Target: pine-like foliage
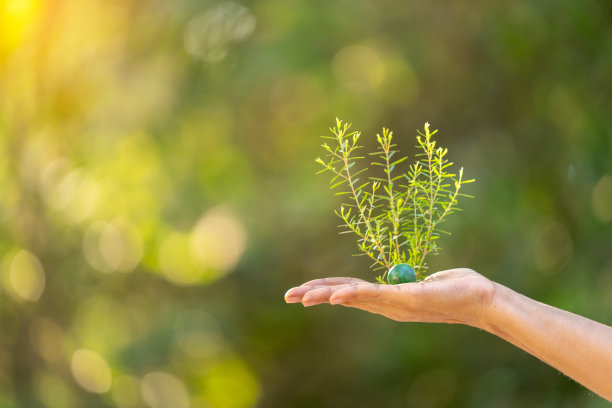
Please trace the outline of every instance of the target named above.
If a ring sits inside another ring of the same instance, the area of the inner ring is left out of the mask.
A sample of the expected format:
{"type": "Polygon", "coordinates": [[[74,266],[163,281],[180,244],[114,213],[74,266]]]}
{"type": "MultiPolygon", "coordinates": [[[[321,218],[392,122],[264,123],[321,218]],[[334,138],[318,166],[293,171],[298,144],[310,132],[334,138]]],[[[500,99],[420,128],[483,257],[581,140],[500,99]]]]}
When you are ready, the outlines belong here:
{"type": "Polygon", "coordinates": [[[427,275],[426,257],[440,249],[437,244],[440,235],[447,232],[440,229],[440,223],[450,214],[458,210],[457,201],[460,196],[468,196],[459,192],[462,186],[475,180],[463,180],[463,168],[456,174],[449,171],[453,163],[446,159],[447,148],[437,147],[432,137],[437,131],[430,132],[428,122],[424,127],[424,132],[419,131],[416,138],[418,151],[415,162],[410,165],[407,172],[396,172],[396,167],[406,161],[408,157],[397,157],[396,145],[392,143],[393,133],[385,127],[377,137],[378,146],[376,151],[368,154],[374,158],[372,165],[383,169],[380,177],[371,176],[363,180],[367,168],[357,168],[356,164],[365,157],[359,155],[362,148],[358,143],[362,132],[350,131],[351,124],[336,119],[336,127],[330,128],[332,135],[322,137],[329,140],[322,145],[328,155],[315,160],[324,167],[319,173],[328,172],[332,173],[330,188],[343,198],[340,208],[336,213],[343,221],[343,233],[354,233],[358,239],[358,246],[362,254],[369,256],[374,262],[371,267],[375,270],[385,270],[376,280],[384,284],[389,267],[399,263],[407,263],[414,267],[419,281],[427,275]]]}

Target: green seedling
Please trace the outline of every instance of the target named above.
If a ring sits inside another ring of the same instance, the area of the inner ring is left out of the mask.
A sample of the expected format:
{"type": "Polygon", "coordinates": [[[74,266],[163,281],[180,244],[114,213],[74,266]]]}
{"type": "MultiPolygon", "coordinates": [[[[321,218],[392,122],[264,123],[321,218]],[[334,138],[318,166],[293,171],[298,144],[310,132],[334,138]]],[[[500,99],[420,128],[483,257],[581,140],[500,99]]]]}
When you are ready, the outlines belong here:
{"type": "Polygon", "coordinates": [[[418,153],[415,162],[409,165],[405,173],[395,169],[406,161],[408,157],[396,157],[396,145],[392,143],[393,133],[386,128],[382,128],[382,134],[377,134],[378,149],[368,155],[373,157],[372,166],[382,168],[381,176],[370,175],[367,180],[363,179],[368,168],[357,168],[357,163],[366,157],[359,156],[361,147],[358,143],[361,135],[360,131],[350,131],[351,125],[336,118],[336,126],[331,128],[331,135],[322,137],[327,140],[322,146],[326,153],[326,157],[315,159],[324,168],[317,173],[330,172],[332,176],[330,186],[342,200],[339,211],[334,211],[342,220],[343,233],[352,233],[356,235],[360,255],[365,255],[373,260],[372,270],[384,272],[376,278],[378,282],[394,284],[421,280],[428,275],[426,260],[429,255],[437,253],[440,249],[437,242],[442,234],[451,234],[440,229],[441,222],[454,212],[459,211],[457,204],[459,196],[470,197],[460,192],[462,186],[475,180],[463,180],[463,168],[456,174],[451,172],[452,163],[446,158],[448,152],[447,148],[437,147],[433,137],[438,131],[430,132],[429,123],[425,124],[424,131],[419,131],[416,137],[418,153]]]}

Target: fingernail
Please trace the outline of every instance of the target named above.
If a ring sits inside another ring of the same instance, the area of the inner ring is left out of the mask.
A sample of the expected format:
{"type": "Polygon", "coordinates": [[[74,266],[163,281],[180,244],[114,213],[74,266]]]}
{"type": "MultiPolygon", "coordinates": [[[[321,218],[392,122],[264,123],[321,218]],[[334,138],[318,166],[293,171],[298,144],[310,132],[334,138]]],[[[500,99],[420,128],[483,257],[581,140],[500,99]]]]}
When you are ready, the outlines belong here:
{"type": "Polygon", "coordinates": [[[286,296],[285,299],[286,303],[295,303],[299,302],[299,297],[295,296],[286,296]]]}

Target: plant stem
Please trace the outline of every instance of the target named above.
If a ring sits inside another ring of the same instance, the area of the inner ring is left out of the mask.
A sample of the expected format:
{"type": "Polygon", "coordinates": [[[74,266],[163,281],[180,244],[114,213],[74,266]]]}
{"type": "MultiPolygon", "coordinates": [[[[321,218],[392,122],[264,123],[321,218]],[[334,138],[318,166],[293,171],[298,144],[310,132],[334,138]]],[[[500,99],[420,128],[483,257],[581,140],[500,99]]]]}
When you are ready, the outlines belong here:
{"type": "Polygon", "coordinates": [[[393,190],[393,182],[391,176],[390,160],[389,156],[391,147],[392,132],[387,134],[389,135],[383,138],[384,143],[383,146],[383,150],[385,154],[386,169],[388,185],[389,205],[391,212],[393,231],[393,235],[390,240],[389,245],[389,260],[391,260],[394,242],[397,253],[400,250],[398,238],[399,230],[398,232],[399,224],[398,215],[396,211],[393,190]]]}
{"type": "Polygon", "coordinates": [[[344,169],[346,173],[346,179],[349,185],[361,219],[366,227],[366,231],[370,233],[371,238],[371,242],[375,244],[383,259],[382,263],[377,259],[374,260],[388,269],[390,264],[385,255],[384,247],[380,243],[374,236],[371,229],[370,219],[365,217],[365,213],[358,198],[357,193],[355,190],[354,183],[350,171],[349,154],[348,143],[343,143],[343,138],[345,130],[336,134],[336,135],[341,146],[345,147],[341,150],[342,154],[341,158],[344,164],[344,169]]]}

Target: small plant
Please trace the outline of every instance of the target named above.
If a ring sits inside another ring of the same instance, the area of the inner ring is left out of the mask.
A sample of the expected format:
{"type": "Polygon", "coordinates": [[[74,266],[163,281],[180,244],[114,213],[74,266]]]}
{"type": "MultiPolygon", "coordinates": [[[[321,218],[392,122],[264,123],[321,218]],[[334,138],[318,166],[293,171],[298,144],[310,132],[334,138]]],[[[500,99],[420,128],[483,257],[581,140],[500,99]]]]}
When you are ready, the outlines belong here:
{"type": "Polygon", "coordinates": [[[323,169],[317,173],[332,172],[330,188],[343,198],[339,211],[334,211],[343,221],[341,227],[346,228],[340,233],[354,233],[357,237],[361,255],[366,255],[374,261],[371,267],[375,270],[385,270],[377,279],[380,283],[399,283],[420,280],[427,276],[427,256],[435,253],[440,249],[436,243],[442,233],[451,234],[440,229],[441,222],[450,214],[458,210],[457,201],[460,196],[468,196],[459,192],[462,186],[475,180],[463,180],[463,168],[456,174],[449,171],[453,163],[446,159],[447,148],[437,147],[432,137],[437,131],[430,132],[428,122],[424,127],[424,132],[418,131],[416,161],[410,165],[406,173],[396,172],[396,167],[406,161],[408,157],[396,157],[396,145],[392,143],[393,133],[385,127],[377,137],[378,146],[375,152],[368,154],[375,159],[370,165],[383,168],[382,177],[369,176],[367,181],[362,179],[367,168],[357,169],[356,163],[365,156],[359,156],[361,131],[350,131],[351,124],[336,119],[336,127],[329,128],[333,135],[322,138],[331,140],[321,145],[327,153],[326,158],[317,158],[316,162],[322,165],[323,169]]]}

